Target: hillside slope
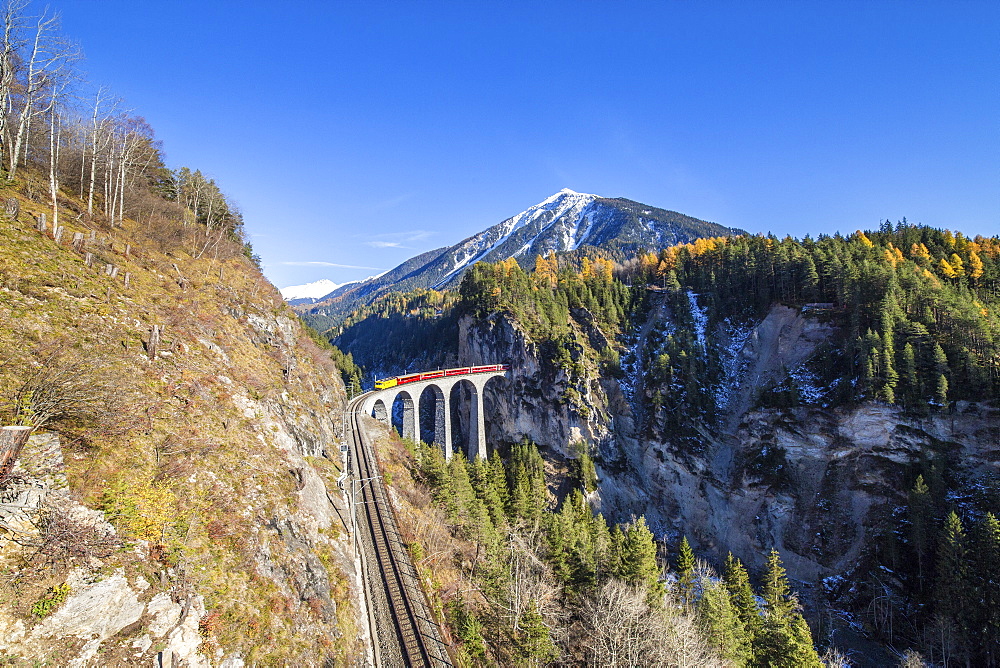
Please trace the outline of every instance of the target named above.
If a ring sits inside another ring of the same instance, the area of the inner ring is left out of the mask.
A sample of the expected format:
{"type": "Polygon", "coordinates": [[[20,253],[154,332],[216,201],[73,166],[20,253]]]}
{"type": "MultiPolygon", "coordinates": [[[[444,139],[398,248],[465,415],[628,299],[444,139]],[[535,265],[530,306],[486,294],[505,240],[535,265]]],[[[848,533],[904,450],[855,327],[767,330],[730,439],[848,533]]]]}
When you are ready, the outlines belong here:
{"type": "Polygon", "coordinates": [[[0,218],[0,409],[5,424],[20,423],[37,427],[12,477],[0,486],[0,650],[5,656],[75,665],[171,664],[207,665],[352,663],[362,660],[365,645],[354,584],[354,564],[335,481],[339,470],[337,443],[345,390],[329,354],[313,342],[235,239],[220,239],[213,252],[199,253],[198,227],[154,218],[113,226],[98,215],[86,224],[81,202],[61,195],[64,230],[58,238],[37,228],[43,208],[28,195],[42,190],[26,172],[16,187],[0,191],[21,204],[17,218],[0,218]]]}

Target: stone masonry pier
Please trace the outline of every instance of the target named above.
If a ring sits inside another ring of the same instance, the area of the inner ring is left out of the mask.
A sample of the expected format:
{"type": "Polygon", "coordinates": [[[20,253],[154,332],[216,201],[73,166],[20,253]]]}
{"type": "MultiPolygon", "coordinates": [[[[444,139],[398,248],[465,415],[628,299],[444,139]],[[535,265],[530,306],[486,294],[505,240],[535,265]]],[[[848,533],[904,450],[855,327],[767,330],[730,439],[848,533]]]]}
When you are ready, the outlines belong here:
{"type": "Polygon", "coordinates": [[[483,406],[483,392],[487,383],[493,378],[505,376],[507,371],[470,373],[411,382],[386,389],[369,392],[361,407],[363,412],[387,424],[391,424],[391,412],[397,398],[402,402],[402,436],[416,441],[420,440],[420,406],[422,397],[428,392],[433,398],[434,424],[434,443],[443,447],[447,460],[451,457],[453,447],[451,411],[453,389],[462,384],[471,392],[469,447],[467,455],[470,460],[480,457],[485,459],[487,455],[483,406]]]}

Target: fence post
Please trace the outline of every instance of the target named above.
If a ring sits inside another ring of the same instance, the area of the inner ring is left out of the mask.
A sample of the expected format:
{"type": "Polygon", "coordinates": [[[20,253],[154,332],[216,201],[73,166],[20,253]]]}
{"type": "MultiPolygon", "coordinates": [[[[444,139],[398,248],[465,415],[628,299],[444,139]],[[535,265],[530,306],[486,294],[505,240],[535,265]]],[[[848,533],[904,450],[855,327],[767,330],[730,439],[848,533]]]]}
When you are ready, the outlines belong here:
{"type": "Polygon", "coordinates": [[[31,432],[32,428],[27,426],[5,426],[0,429],[0,486],[4,483],[9,476],[19,455],[31,432]]]}

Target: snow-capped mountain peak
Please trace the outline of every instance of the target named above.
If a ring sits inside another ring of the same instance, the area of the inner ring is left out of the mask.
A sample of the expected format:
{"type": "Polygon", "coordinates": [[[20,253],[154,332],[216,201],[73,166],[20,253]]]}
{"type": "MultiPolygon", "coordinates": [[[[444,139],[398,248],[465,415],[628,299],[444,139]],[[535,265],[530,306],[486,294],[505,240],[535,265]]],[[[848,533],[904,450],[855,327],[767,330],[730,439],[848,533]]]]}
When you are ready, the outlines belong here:
{"type": "Polygon", "coordinates": [[[515,245],[505,257],[517,257],[532,249],[536,251],[565,250],[576,249],[588,233],[587,212],[590,206],[601,197],[597,195],[581,193],[565,188],[541,202],[510,218],[462,242],[458,246],[446,273],[434,287],[445,284],[466,267],[480,260],[487,259],[505,245],[515,245]]]}
{"type": "Polygon", "coordinates": [[[327,295],[335,290],[343,284],[338,284],[328,279],[321,279],[321,280],[302,285],[292,286],[281,288],[280,292],[282,296],[286,301],[297,300],[308,300],[315,301],[327,295]]]}
{"type": "Polygon", "coordinates": [[[405,291],[421,288],[443,289],[457,285],[465,271],[478,261],[495,262],[512,258],[530,268],[536,256],[547,256],[550,252],[585,251],[588,246],[623,257],[644,249],[657,250],[703,237],[738,234],[743,231],[696,219],[686,215],[622,198],[608,198],[564,188],[529,208],[451,246],[427,251],[410,259],[380,276],[338,289],[315,307],[315,312],[332,319],[344,315],[361,303],[368,303],[392,291],[405,291]]]}

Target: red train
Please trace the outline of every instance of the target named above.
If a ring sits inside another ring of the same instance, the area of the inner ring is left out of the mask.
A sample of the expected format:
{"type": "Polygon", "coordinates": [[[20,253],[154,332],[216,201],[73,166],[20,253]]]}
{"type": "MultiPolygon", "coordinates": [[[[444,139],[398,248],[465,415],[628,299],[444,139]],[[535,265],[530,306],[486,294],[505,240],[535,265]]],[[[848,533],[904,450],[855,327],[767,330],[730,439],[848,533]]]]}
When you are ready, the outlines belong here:
{"type": "Polygon", "coordinates": [[[509,370],[509,365],[498,365],[489,365],[439,370],[383,379],[375,382],[375,389],[380,390],[387,389],[399,385],[414,382],[452,376],[479,373],[484,373],[501,372],[509,370]]]}

